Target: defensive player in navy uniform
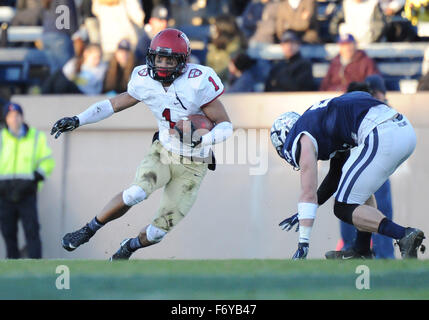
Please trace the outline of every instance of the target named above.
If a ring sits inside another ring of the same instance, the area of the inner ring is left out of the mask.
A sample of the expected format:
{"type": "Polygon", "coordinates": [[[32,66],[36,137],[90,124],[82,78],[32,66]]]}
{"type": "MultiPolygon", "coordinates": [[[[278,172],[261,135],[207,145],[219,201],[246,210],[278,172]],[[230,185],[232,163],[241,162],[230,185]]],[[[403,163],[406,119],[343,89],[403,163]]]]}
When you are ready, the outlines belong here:
{"type": "Polygon", "coordinates": [[[131,207],[148,198],[150,194],[161,187],[165,187],[159,210],[155,215],[151,224],[143,228],[137,237],[123,240],[119,249],[110,260],[128,259],[138,249],[160,242],[168,232],[177,225],[190,210],[197,197],[198,190],[210,164],[211,156],[211,146],[228,138],[233,132],[232,125],[223,105],[218,98],[224,92],[224,87],[216,73],[209,67],[188,63],[191,50],[188,38],[184,33],[176,29],[165,29],[154,37],[148,50],[146,65],[136,67],[131,76],[127,91],[111,99],[98,102],[77,116],[64,118],[56,122],[51,132],[57,138],[62,132],[71,131],[82,125],[98,122],[112,115],[135,105],[142,107],[141,100],[150,109],[158,122],[159,137],[155,139],[148,154],[144,158],[136,172],[135,180],[128,189],[120,192],[103,208],[101,212],[82,228],[74,232],[68,233],[62,238],[62,246],[70,252],[89,240],[105,224],[124,215],[131,207]],[[185,134],[176,124],[180,120],[196,114],[204,115],[216,125],[210,131],[202,136],[185,134]],[[173,134],[177,129],[181,135],[173,134]]]}
{"type": "MultiPolygon", "coordinates": [[[[372,233],[378,233],[397,240],[402,258],[417,258],[417,251],[425,237],[423,232],[417,228],[403,227],[386,218],[376,207],[373,194],[388,178],[414,151],[416,144],[416,137],[413,127],[406,117],[365,92],[357,91],[322,101],[313,105],[301,115],[294,112],[286,112],[276,119],[271,129],[271,140],[279,155],[300,172],[301,188],[298,205],[299,235],[298,248],[292,259],[306,259],[308,252],[311,232],[318,206],[324,204],[335,192],[334,214],[344,222],[354,225],[358,230],[353,250],[340,258],[362,258],[370,256],[370,242],[372,233]],[[318,189],[317,160],[330,160],[330,170],[318,189]]],[[[287,230],[294,222],[293,216],[280,224],[287,230]]],[[[336,252],[342,256],[345,252],[336,252]]]]}

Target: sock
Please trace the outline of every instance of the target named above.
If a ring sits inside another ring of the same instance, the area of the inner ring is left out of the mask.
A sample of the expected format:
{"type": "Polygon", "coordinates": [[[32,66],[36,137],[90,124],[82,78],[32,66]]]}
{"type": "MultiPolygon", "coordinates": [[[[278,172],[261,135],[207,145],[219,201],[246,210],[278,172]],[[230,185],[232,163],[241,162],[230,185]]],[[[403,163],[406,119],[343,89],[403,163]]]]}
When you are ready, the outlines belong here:
{"type": "Polygon", "coordinates": [[[130,239],[132,240],[128,242],[129,245],[129,249],[132,251],[136,251],[136,250],[141,248],[143,247],[140,241],[138,235],[136,238],[130,239]]]}
{"type": "Polygon", "coordinates": [[[382,235],[388,236],[388,237],[396,239],[400,239],[404,237],[405,235],[405,228],[401,226],[386,218],[384,218],[380,223],[380,224],[378,228],[378,233],[382,235]]]}
{"type": "Polygon", "coordinates": [[[312,227],[300,226],[299,227],[299,243],[309,243],[310,239],[310,235],[311,233],[312,227]]]}
{"type": "Polygon", "coordinates": [[[96,217],[94,217],[88,224],[89,228],[93,231],[95,232],[101,228],[101,227],[105,225],[103,224],[102,223],[98,221],[96,217]]]}
{"type": "Polygon", "coordinates": [[[354,246],[353,246],[355,251],[361,254],[365,254],[370,252],[370,246],[372,233],[357,230],[357,232],[354,246]]]}

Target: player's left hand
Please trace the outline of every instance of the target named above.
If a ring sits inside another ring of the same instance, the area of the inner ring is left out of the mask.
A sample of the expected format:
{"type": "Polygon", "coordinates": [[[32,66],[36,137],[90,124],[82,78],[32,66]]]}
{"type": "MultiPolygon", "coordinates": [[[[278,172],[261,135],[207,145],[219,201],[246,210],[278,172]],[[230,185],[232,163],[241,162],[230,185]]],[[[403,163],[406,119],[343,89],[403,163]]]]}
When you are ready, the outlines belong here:
{"type": "Polygon", "coordinates": [[[308,252],[309,248],[309,244],[307,243],[300,243],[299,242],[297,251],[295,253],[292,258],[294,260],[301,260],[306,259],[308,252]]]}
{"type": "MultiPolygon", "coordinates": [[[[202,140],[202,136],[198,136],[198,137],[192,137],[191,142],[191,144],[190,144],[192,148],[194,148],[200,144],[201,144],[202,140]]],[[[193,135],[195,136],[195,134],[193,135]]]]}
{"type": "Polygon", "coordinates": [[[279,225],[282,229],[287,231],[291,230],[294,225],[297,224],[295,231],[296,233],[299,229],[299,227],[298,212],[290,217],[283,220],[279,225]]]}
{"type": "Polygon", "coordinates": [[[71,131],[79,127],[79,119],[76,115],[72,117],[66,117],[59,120],[55,123],[51,130],[51,135],[55,134],[55,139],[56,139],[64,132],[71,131]]]}
{"type": "Polygon", "coordinates": [[[200,144],[201,144],[202,140],[202,136],[197,133],[195,127],[192,122],[189,121],[190,125],[184,126],[183,131],[177,126],[173,128],[178,132],[180,139],[181,143],[187,144],[194,148],[200,144]]]}

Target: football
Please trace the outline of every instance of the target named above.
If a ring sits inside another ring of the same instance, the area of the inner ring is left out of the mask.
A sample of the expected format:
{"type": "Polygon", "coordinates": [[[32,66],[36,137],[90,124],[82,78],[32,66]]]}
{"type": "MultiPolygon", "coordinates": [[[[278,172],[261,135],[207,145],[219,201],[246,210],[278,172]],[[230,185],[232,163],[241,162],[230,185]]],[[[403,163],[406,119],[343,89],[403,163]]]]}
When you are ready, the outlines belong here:
{"type": "Polygon", "coordinates": [[[195,114],[189,116],[184,119],[181,120],[176,123],[176,127],[183,132],[184,129],[190,128],[190,123],[192,123],[195,130],[201,129],[205,129],[209,132],[214,126],[214,124],[204,115],[199,114],[195,114]]]}

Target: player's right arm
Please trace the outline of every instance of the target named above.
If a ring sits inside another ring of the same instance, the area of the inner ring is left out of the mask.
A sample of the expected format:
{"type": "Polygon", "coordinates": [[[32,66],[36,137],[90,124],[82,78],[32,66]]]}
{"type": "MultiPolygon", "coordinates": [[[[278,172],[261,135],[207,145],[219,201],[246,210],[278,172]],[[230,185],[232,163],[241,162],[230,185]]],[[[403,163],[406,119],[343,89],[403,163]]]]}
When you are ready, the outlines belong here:
{"type": "Polygon", "coordinates": [[[115,113],[119,112],[137,104],[140,101],[125,92],[112,98],[97,102],[81,113],[75,116],[62,118],[55,123],[51,130],[51,135],[55,134],[55,140],[64,132],[71,131],[82,125],[98,122],[109,117],[115,113]]]}

